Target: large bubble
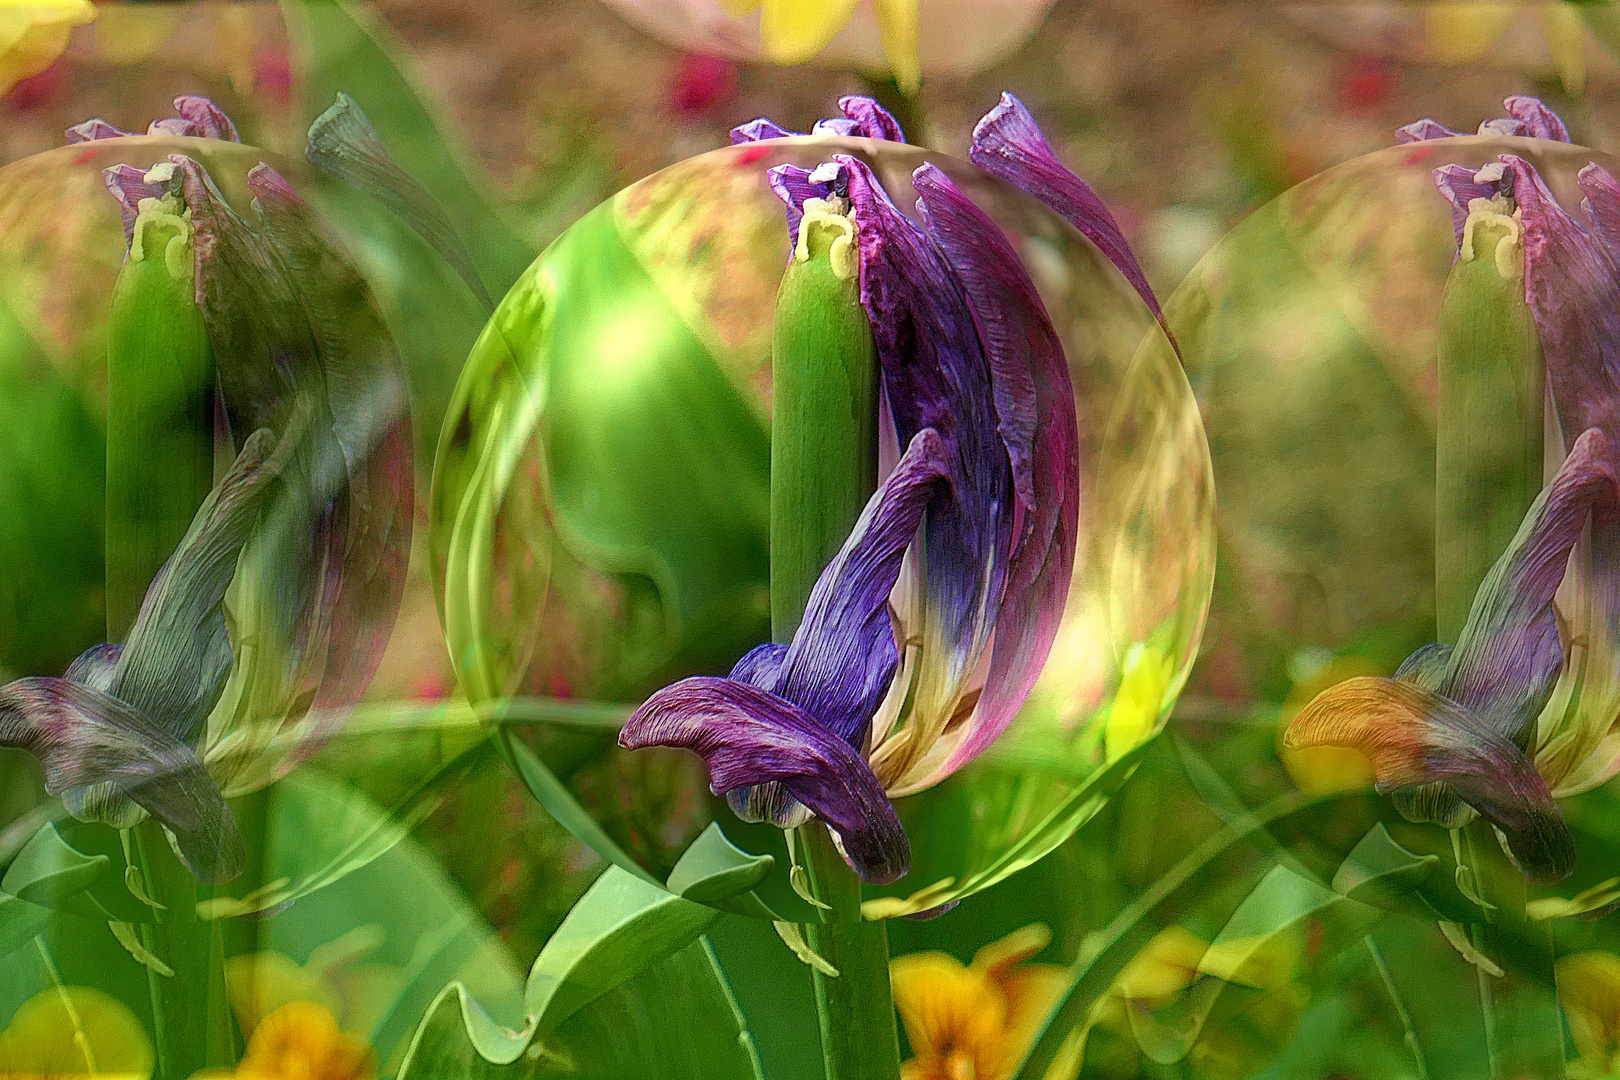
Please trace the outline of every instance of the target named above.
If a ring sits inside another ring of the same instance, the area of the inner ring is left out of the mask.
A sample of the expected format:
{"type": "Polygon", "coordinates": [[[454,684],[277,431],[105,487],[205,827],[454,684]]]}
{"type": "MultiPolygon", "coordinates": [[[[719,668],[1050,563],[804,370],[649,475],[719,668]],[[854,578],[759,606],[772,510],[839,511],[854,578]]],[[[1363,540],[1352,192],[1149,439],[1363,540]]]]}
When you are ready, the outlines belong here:
{"type": "Polygon", "coordinates": [[[812,167],[840,152],[868,161],[902,210],[914,214],[913,169],[931,160],[1005,229],[1033,279],[1063,343],[1075,388],[1081,446],[1080,551],[1060,633],[1039,683],[1009,730],[985,755],[937,787],[896,802],[914,853],[910,875],[868,895],[870,916],[919,912],[986,887],[1047,853],[1104,804],[1177,699],[1199,639],[1213,574],[1212,482],[1201,422],[1175,351],[1138,295],[1088,240],[1036,201],[965,163],[911,146],[858,139],[794,138],[717,150],[675,165],[630,187],[583,218],[540,257],[500,305],[464,370],[440,446],[430,515],[448,643],[465,690],[513,742],[514,759],[550,810],[602,853],[661,882],[712,823],[742,852],[776,855],[775,870],[754,892],[776,912],[808,917],[791,889],[782,832],[739,822],[709,790],[703,762],[682,750],[621,752],[613,738],[629,711],[652,690],[689,673],[725,673],[746,650],[769,638],[768,569],[770,350],[775,295],[789,251],[783,207],[766,186],[766,170],[781,163],[812,167]]]}

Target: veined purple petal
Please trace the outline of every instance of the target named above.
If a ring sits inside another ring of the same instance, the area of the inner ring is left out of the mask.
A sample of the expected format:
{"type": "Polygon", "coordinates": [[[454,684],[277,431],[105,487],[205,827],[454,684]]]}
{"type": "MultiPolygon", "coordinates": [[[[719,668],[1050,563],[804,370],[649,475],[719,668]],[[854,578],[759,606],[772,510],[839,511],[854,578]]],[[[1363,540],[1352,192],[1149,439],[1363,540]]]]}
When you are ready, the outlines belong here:
{"type": "Polygon", "coordinates": [[[1337,684],[1315,697],[1290,725],[1284,741],[1290,747],[1326,745],[1352,747],[1367,756],[1374,765],[1378,790],[1383,793],[1442,783],[1494,824],[1503,834],[1516,864],[1535,882],[1553,882],[1568,876],[1573,864],[1573,841],[1544,780],[1519,747],[1461,704],[1412,682],[1360,676],[1337,684]]]}
{"type": "Polygon", "coordinates": [[[901,126],[892,115],[878,104],[875,99],[867,96],[850,95],[840,98],[838,105],[845,117],[857,125],[856,134],[867,138],[902,143],[906,142],[901,126]]]}
{"type": "Polygon", "coordinates": [[[1464,133],[1451,130],[1431,118],[1424,118],[1396,129],[1395,135],[1397,146],[1414,142],[1462,136],[1464,133]]]}
{"type": "Polygon", "coordinates": [[[1039,676],[1057,632],[1068,591],[1076,552],[1079,505],[1079,435],[1066,356],[1031,280],[1002,231],[940,171],[926,165],[914,177],[927,226],[961,282],[979,334],[989,356],[1000,433],[1009,456],[1022,512],[1008,571],[986,685],[959,746],[930,781],[943,777],[971,759],[1004,731],[1039,676]]]}
{"type": "Polygon", "coordinates": [[[1456,243],[1461,244],[1471,201],[1477,198],[1491,199],[1497,192],[1500,180],[1489,179],[1500,166],[1493,166],[1491,172],[1484,172],[1485,179],[1481,179],[1482,170],[1475,170],[1453,164],[1434,169],[1433,176],[1437,188],[1450,205],[1456,243]]]}
{"type": "Polygon", "coordinates": [[[783,128],[766,118],[762,117],[734,127],[730,131],[730,145],[737,145],[777,138],[790,137],[801,133],[793,132],[783,128]]]}
{"type": "Polygon", "coordinates": [[[864,133],[859,122],[846,118],[819,119],[810,132],[815,136],[856,137],[864,137],[864,133]]]}
{"type": "Polygon", "coordinates": [[[100,118],[94,118],[68,128],[65,132],[66,141],[68,145],[97,140],[131,136],[136,133],[123,130],[100,118]]]}
{"type": "Polygon", "coordinates": [[[836,831],[852,864],[864,880],[878,885],[896,880],[909,870],[909,845],[896,813],[866,761],[845,741],[794,704],[746,683],[711,677],[691,677],[660,690],[639,707],[620,732],[619,743],[630,750],[656,745],[683,747],[700,755],[708,766],[715,793],[776,782],[836,831]]]}
{"type": "Polygon", "coordinates": [[[1505,98],[1504,105],[1509,117],[1483,122],[1479,130],[1480,134],[1494,133],[1513,136],[1536,138],[1569,143],[1570,139],[1566,126],[1556,114],[1537,98],[1520,95],[1505,98]]]}
{"type": "Polygon", "coordinates": [[[241,837],[216,785],[191,749],[145,715],[120,700],[83,684],[55,678],[25,678],[0,687],[0,744],[25,749],[38,758],[45,768],[48,792],[108,784],[159,819],[173,834],[187,865],[199,879],[209,882],[227,881],[240,874],[245,858],[241,837]]]}
{"type": "Polygon", "coordinates": [[[789,232],[789,252],[797,247],[799,226],[803,217],[805,201],[811,198],[826,199],[832,194],[834,185],[832,181],[811,178],[818,173],[792,165],[785,164],[776,166],[767,171],[768,182],[773,191],[784,204],[789,232]]]}
{"type": "Polygon", "coordinates": [[[948,489],[944,442],[935,430],[927,427],[913,437],[895,469],[873,495],[843,546],[819,577],[809,597],[803,620],[768,689],[798,706],[857,750],[864,744],[867,726],[889,687],[898,658],[887,608],[907,548],[916,536],[925,509],[934,497],[948,489]]]}
{"type": "Polygon", "coordinates": [[[234,142],[242,141],[232,120],[208,98],[194,95],[187,95],[175,98],[173,105],[180,117],[189,122],[194,128],[193,134],[205,138],[234,142]]]}
{"type": "Polygon", "coordinates": [[[135,223],[138,216],[140,200],[148,198],[158,198],[165,194],[165,185],[149,182],[145,179],[148,172],[125,163],[103,170],[103,183],[119,203],[125,232],[126,245],[132,243],[135,223]]]}
{"type": "Polygon", "coordinates": [[[1552,482],[1534,503],[1514,540],[1485,577],[1438,689],[1508,739],[1522,745],[1552,689],[1564,660],[1552,601],[1565,573],[1570,553],[1590,519],[1612,523],[1620,509],[1620,482],[1613,449],[1599,429],[1583,432],[1552,482]]]}
{"type": "Polygon", "coordinates": [[[1155,316],[1163,323],[1161,307],[1114,217],[1091,187],[1063,165],[1024,105],[1011,93],[1003,93],[1000,102],[975,126],[969,158],[982,169],[1030,193],[1066,219],[1097,246],[1136,289],[1155,316]]]}
{"type": "Polygon", "coordinates": [[[935,428],[942,440],[951,489],[935,498],[926,512],[924,534],[926,620],[950,655],[926,655],[924,663],[945,665],[937,682],[951,698],[976,665],[989,639],[1002,596],[1018,510],[1010,459],[999,434],[991,370],[960,280],[933,239],[897,209],[863,161],[840,154],[835,160],[847,169],[849,194],[860,250],[860,296],[872,326],[887,399],[898,437],[904,444],[924,428],[935,428]]]}

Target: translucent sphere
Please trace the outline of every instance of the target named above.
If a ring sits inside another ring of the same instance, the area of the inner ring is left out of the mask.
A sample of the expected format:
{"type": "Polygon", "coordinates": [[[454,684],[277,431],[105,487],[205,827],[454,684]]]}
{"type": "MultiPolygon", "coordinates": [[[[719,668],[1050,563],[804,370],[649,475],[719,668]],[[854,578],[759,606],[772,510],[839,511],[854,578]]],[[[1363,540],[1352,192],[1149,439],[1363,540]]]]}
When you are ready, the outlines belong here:
{"type": "Polygon", "coordinates": [[[1563,207],[1579,214],[1578,171],[1591,160],[1615,169],[1608,156],[1565,144],[1515,137],[1471,136],[1392,147],[1333,168],[1291,189],[1246,219],[1201,262],[1165,307],[1205,417],[1218,485],[1220,568],[1210,624],[1211,649],[1197,691],[1235,700],[1280,702],[1318,683],[1335,658],[1349,664],[1337,676],[1393,671],[1413,650],[1436,639],[1435,585],[1436,355],[1441,296],[1456,250],[1450,206],[1434,186],[1432,170],[1453,163],[1476,169],[1510,153],[1532,162],[1563,207]]]}
{"type": "Polygon", "coordinates": [[[1065,348],[1079,417],[1081,502],[1079,556],[1058,639],[1037,687],[1007,733],[983,756],[933,789],[896,801],[913,849],[910,875],[869,895],[868,915],[917,913],[986,887],[1050,851],[1101,806],[1170,711],[1198,644],[1213,574],[1211,469],[1198,413],[1175,352],[1137,293],[1088,240],[1034,199],[960,161],[911,146],[859,139],[794,138],[716,150],[653,174],[589,213],[540,257],[500,305],[463,372],[440,447],[432,499],[432,535],[450,651],[468,694],[522,742],[520,762],[551,812],[605,855],[664,880],[685,849],[713,822],[742,851],[778,856],[758,896],[793,903],[781,831],[740,822],[710,792],[703,762],[682,750],[621,752],[613,738],[629,711],[653,689],[692,673],[724,674],[747,649],[769,638],[768,559],[770,352],[775,295],[789,253],[783,206],[767,187],[767,169],[784,162],[810,168],[840,152],[867,160],[903,212],[915,214],[911,172],[931,160],[999,224],[1022,257],[1065,348]]]}

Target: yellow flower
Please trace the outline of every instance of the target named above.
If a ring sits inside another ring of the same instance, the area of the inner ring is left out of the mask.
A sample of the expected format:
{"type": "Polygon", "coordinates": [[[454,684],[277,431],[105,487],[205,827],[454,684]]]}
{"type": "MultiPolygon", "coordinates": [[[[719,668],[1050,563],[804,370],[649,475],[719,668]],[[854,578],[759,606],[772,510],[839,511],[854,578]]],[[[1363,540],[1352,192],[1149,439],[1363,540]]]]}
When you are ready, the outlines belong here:
{"type": "Polygon", "coordinates": [[[1362,753],[1352,748],[1323,746],[1287,747],[1283,742],[1284,735],[1295,718],[1308,703],[1321,692],[1352,677],[1386,675],[1386,671],[1369,661],[1358,657],[1346,656],[1332,659],[1318,670],[1295,683],[1282,707],[1277,730],[1277,750],[1282,763],[1298,788],[1308,796],[1319,797],[1338,792],[1371,787],[1376,779],[1372,762],[1362,753]]]}
{"type": "Polygon", "coordinates": [[[89,0],[0,0],[0,94],[7,92],[19,81],[44,71],[65,51],[73,27],[91,22],[96,14],[89,0]]]}
{"type": "Polygon", "coordinates": [[[1494,45],[1523,11],[1539,14],[1549,56],[1565,90],[1572,95],[1581,93],[1586,82],[1585,26],[1579,6],[1566,0],[1542,0],[1523,4],[1514,0],[1448,0],[1425,7],[1426,57],[1440,64],[1455,65],[1476,61],[1494,45]]]}
{"type": "Polygon", "coordinates": [[[1039,1026],[1069,979],[1065,968],[1024,963],[1048,944],[1051,935],[1045,926],[1035,923],[981,949],[968,967],[942,952],[913,953],[893,959],[890,966],[893,995],[914,1056],[901,1067],[904,1080],[1007,1080],[1033,1041],[1039,1026]]]}
{"type": "Polygon", "coordinates": [[[404,976],[395,966],[361,963],[383,943],[383,932],[375,926],[362,926],[313,950],[304,965],[281,953],[270,950],[228,958],[225,973],[229,1001],[243,1031],[251,1037],[269,1016],[294,1001],[316,1005],[330,1013],[344,1030],[369,1031],[395,997],[404,976]]]}
{"type": "Polygon", "coordinates": [[[100,991],[84,987],[60,987],[44,991],[23,1002],[0,1037],[0,1080],[40,1080],[44,1077],[98,1077],[104,1080],[151,1080],[154,1063],[152,1044],[132,1012],[117,1000],[100,991]]]}
{"type": "Polygon", "coordinates": [[[1620,1074],[1620,957],[1608,952],[1592,951],[1562,957],[1556,961],[1555,968],[1558,995],[1569,1023],[1579,1058],[1568,1066],[1568,1077],[1598,1080],[1620,1074]]]}
{"type": "Polygon", "coordinates": [[[377,1069],[371,1049],[362,1038],[341,1031],[331,1010],[313,1002],[293,1001],[273,1011],[254,1029],[245,1054],[235,1073],[236,1080],[375,1080],[377,1069]]]}

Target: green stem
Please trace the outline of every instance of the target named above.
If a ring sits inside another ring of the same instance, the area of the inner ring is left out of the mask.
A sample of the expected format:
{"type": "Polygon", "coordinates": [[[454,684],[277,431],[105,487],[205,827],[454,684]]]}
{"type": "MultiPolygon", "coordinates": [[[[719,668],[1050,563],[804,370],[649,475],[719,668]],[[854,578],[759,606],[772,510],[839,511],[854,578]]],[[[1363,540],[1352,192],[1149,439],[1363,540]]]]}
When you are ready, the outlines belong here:
{"type": "Polygon", "coordinates": [[[1504,856],[1489,823],[1478,819],[1466,827],[1464,839],[1480,898],[1491,904],[1471,930],[1475,947],[1504,971],[1500,977],[1479,970],[1479,986],[1493,1080],[1555,1080],[1564,1076],[1563,1020],[1556,994],[1553,945],[1549,922],[1529,920],[1526,915],[1527,887],[1523,874],[1504,856]]]}
{"type": "Polygon", "coordinates": [[[920,93],[910,97],[901,89],[894,77],[890,75],[876,76],[862,74],[861,79],[865,91],[894,117],[906,135],[908,141],[918,145],[930,145],[925,108],[920,93]]]}
{"type": "Polygon", "coordinates": [[[809,946],[839,972],[835,977],[816,970],[813,976],[827,1080],[895,1080],[899,1075],[899,1047],[888,968],[889,957],[885,922],[860,920],[861,882],[833,845],[825,827],[815,821],[796,831],[813,895],[830,908],[828,921],[806,927],[809,946]]]}
{"type": "Polygon", "coordinates": [[[159,822],[149,818],[132,829],[134,852],[147,895],[162,908],[155,913],[158,921],[141,926],[141,944],[173,974],[165,974],[148,965],[148,990],[152,1007],[159,1080],[185,1080],[203,1068],[229,1068],[236,1060],[236,1040],[225,988],[222,928],[217,920],[201,921],[196,918],[196,903],[212,891],[200,886],[172,850],[159,822]]]}
{"type": "Polygon", "coordinates": [[[1363,939],[1383,982],[1404,1032],[1403,1039],[1413,1057],[1419,1080],[1428,1080],[1429,1075],[1424,1054],[1412,1018],[1380,948],[1370,934],[1363,939]]]}

